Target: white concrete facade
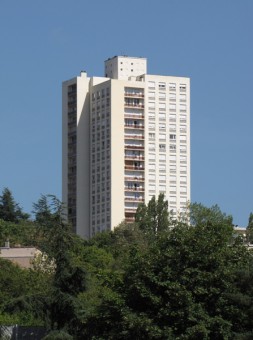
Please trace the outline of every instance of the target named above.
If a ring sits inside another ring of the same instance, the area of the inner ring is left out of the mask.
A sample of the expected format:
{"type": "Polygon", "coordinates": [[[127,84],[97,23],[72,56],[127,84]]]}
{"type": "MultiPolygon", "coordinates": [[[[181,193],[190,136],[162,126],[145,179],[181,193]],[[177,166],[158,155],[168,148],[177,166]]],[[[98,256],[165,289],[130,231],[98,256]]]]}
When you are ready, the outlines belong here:
{"type": "Polygon", "coordinates": [[[184,211],[190,198],[190,78],[151,75],[147,75],[147,63],[145,58],[135,58],[123,56],[118,56],[105,61],[105,77],[96,77],[88,78],[86,73],[82,72],[80,76],[63,83],[63,202],[68,206],[68,217],[76,232],[83,237],[89,238],[97,232],[115,228],[123,219],[130,222],[134,220],[134,215],[139,203],[143,202],[147,203],[152,197],[164,193],[169,203],[169,209],[174,214],[184,211]]]}

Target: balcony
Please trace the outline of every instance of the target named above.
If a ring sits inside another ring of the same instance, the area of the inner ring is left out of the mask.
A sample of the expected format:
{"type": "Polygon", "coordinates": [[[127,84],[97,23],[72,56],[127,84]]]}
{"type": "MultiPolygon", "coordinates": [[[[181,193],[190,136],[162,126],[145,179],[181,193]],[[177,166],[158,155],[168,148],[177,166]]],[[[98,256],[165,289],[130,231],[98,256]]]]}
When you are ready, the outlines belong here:
{"type": "Polygon", "coordinates": [[[132,192],[144,192],[144,188],[142,187],[131,187],[125,186],[125,191],[132,192]]]}
{"type": "Polygon", "coordinates": [[[125,160],[129,160],[140,161],[144,161],[144,155],[136,155],[132,154],[134,155],[125,155],[125,160]]]}
{"type": "Polygon", "coordinates": [[[139,135],[128,134],[124,135],[125,140],[126,139],[143,140],[144,139],[144,135],[139,135]]]}
{"type": "Polygon", "coordinates": [[[144,125],[134,124],[124,124],[125,128],[130,129],[139,129],[144,130],[144,125]]]}
{"type": "Polygon", "coordinates": [[[144,182],[145,178],[141,176],[134,176],[136,177],[132,176],[125,176],[125,181],[129,181],[133,182],[137,181],[138,182],[144,182]]]}
{"type": "Polygon", "coordinates": [[[144,202],[144,198],[141,198],[137,197],[139,198],[135,197],[125,197],[125,202],[138,202],[136,203],[144,202]]]}
{"type": "Polygon", "coordinates": [[[135,208],[131,208],[125,207],[125,213],[130,213],[135,214],[136,213],[137,207],[135,208]]]}
{"type": "Polygon", "coordinates": [[[124,93],[125,97],[129,97],[134,98],[132,97],[140,98],[144,98],[144,93],[136,93],[130,92],[126,92],[124,93]]]}
{"type": "Polygon", "coordinates": [[[125,107],[128,108],[143,109],[144,109],[144,104],[139,104],[129,103],[125,103],[125,107]]]}
{"type": "Polygon", "coordinates": [[[125,145],[125,149],[130,150],[128,149],[132,150],[130,149],[137,150],[144,150],[144,146],[142,145],[125,145]]]}
{"type": "Polygon", "coordinates": [[[135,217],[133,216],[129,217],[131,216],[125,216],[125,221],[128,223],[135,222],[135,217]]]}
{"type": "Polygon", "coordinates": [[[136,166],[132,165],[133,166],[127,165],[125,165],[125,170],[138,171],[144,171],[145,168],[140,166],[136,166]]]}
{"type": "Polygon", "coordinates": [[[128,113],[125,112],[124,116],[125,118],[140,119],[144,119],[144,115],[142,114],[136,114],[130,113],[132,114],[128,113]]]}

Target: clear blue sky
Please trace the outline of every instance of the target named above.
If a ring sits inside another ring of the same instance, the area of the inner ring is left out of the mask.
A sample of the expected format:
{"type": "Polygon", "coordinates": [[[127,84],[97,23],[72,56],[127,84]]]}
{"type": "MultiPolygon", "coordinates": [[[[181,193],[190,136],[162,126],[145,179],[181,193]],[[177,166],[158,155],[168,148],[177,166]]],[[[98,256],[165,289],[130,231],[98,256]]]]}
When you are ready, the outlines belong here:
{"type": "Polygon", "coordinates": [[[80,70],[86,70],[90,76],[103,74],[103,61],[111,56],[123,54],[148,58],[148,73],[155,74],[186,76],[191,78],[191,109],[192,201],[200,202],[208,206],[218,204],[224,212],[233,215],[235,224],[246,226],[249,212],[253,211],[253,151],[253,105],[251,100],[253,91],[253,0],[160,0],[156,1],[140,0],[99,0],[95,1],[75,0],[26,0],[22,1],[0,0],[0,39],[1,43],[0,66],[0,157],[0,190],[6,187],[11,189],[15,198],[27,213],[32,210],[32,203],[37,201],[41,194],[55,194],[61,198],[61,82],[79,74],[80,70]]]}

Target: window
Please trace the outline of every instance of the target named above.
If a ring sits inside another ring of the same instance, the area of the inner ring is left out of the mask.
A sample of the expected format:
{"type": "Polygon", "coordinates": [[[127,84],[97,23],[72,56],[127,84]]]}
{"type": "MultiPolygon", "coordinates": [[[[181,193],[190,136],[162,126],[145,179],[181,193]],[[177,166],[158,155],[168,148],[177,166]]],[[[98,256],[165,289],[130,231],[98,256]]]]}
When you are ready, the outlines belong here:
{"type": "Polygon", "coordinates": [[[166,97],[166,93],[164,92],[159,92],[159,99],[165,99],[166,97]]]}
{"type": "Polygon", "coordinates": [[[151,170],[155,170],[155,164],[153,163],[149,163],[148,167],[150,171],[151,170]]]}
{"type": "Polygon", "coordinates": [[[166,145],[164,144],[159,144],[159,151],[166,151],[166,145]]]}
{"type": "Polygon", "coordinates": [[[155,179],[155,174],[149,174],[148,177],[149,180],[154,181],[155,179]]]}
{"type": "Polygon", "coordinates": [[[171,131],[176,130],[176,125],[174,124],[170,124],[170,129],[171,131]]]}
{"type": "Polygon", "coordinates": [[[175,182],[176,180],[176,176],[172,175],[171,176],[170,174],[169,179],[171,182],[175,182]]]}
{"type": "Polygon", "coordinates": [[[176,110],[176,104],[169,104],[169,109],[172,110],[176,110]]]}
{"type": "Polygon", "coordinates": [[[159,185],[159,192],[165,192],[166,190],[166,186],[164,185],[159,185]]]}
{"type": "Polygon", "coordinates": [[[180,94],[179,97],[181,102],[187,101],[186,100],[186,94],[180,94]]]}
{"type": "Polygon", "coordinates": [[[176,151],[176,145],[172,144],[169,146],[170,150],[171,151],[176,151]]]}
{"type": "Polygon", "coordinates": [[[166,134],[159,133],[159,139],[162,140],[166,140],[166,134]]]}
{"type": "Polygon", "coordinates": [[[162,163],[163,164],[159,164],[159,171],[166,171],[166,165],[162,163]]]}
{"type": "Polygon", "coordinates": [[[180,145],[180,151],[181,153],[185,153],[187,149],[186,150],[186,145],[180,145]]]}
{"type": "Polygon", "coordinates": [[[159,90],[165,90],[166,89],[166,85],[165,82],[159,82],[159,86],[158,84],[159,88],[159,90]]]}
{"type": "Polygon", "coordinates": [[[154,119],[155,117],[155,112],[149,112],[148,115],[150,119],[154,119]]]}
{"type": "Polygon", "coordinates": [[[180,135],[180,141],[186,141],[186,135],[180,135]]]}
{"type": "Polygon", "coordinates": [[[185,166],[180,166],[180,172],[185,172],[186,174],[187,168],[186,166],[185,166]]]}
{"type": "Polygon", "coordinates": [[[148,157],[149,159],[150,160],[155,161],[156,157],[155,158],[155,154],[149,153],[148,157]]]}
{"type": "Polygon", "coordinates": [[[171,192],[176,192],[176,186],[170,186],[169,189],[171,192]]]}
{"type": "Polygon", "coordinates": [[[176,94],[174,93],[169,93],[169,99],[173,101],[176,100],[176,94]]]}
{"type": "Polygon", "coordinates": [[[185,193],[187,192],[187,190],[186,186],[180,186],[180,192],[185,193]]]}
{"type": "Polygon", "coordinates": [[[180,122],[185,122],[186,120],[186,115],[182,115],[181,113],[180,118],[180,122]]]}
{"type": "Polygon", "coordinates": [[[154,109],[155,107],[155,102],[148,101],[150,102],[148,102],[148,106],[150,109],[154,109]]]}
{"type": "Polygon", "coordinates": [[[155,144],[153,143],[149,143],[149,147],[148,147],[150,151],[154,151],[155,149],[155,144]]]}
{"type": "Polygon", "coordinates": [[[159,112],[159,119],[161,120],[165,120],[166,118],[166,117],[165,113],[163,113],[159,112]]]}
{"type": "Polygon", "coordinates": [[[159,154],[159,160],[162,161],[166,161],[166,154],[159,154]]]}
{"type": "Polygon", "coordinates": [[[166,176],[164,175],[159,175],[159,181],[166,181],[166,176]]]}
{"type": "Polygon", "coordinates": [[[149,92],[148,95],[150,97],[155,97],[155,92],[149,92]]]}
{"type": "Polygon", "coordinates": [[[187,179],[187,177],[185,176],[180,176],[180,183],[186,183],[187,179]]]}
{"type": "Polygon", "coordinates": [[[149,191],[155,191],[155,185],[153,184],[149,184],[149,191]]]}
{"type": "Polygon", "coordinates": [[[159,103],[159,109],[161,110],[165,110],[166,108],[166,107],[165,103],[159,103]]]}
{"type": "Polygon", "coordinates": [[[180,127],[180,132],[185,132],[186,130],[186,125],[181,124],[180,127]]]}
{"type": "Polygon", "coordinates": [[[173,134],[168,135],[170,136],[170,140],[176,140],[176,136],[177,135],[173,134]]]}
{"type": "Polygon", "coordinates": [[[185,92],[186,90],[186,84],[180,84],[179,89],[180,87],[180,91],[185,92]]]}
{"type": "Polygon", "coordinates": [[[148,87],[151,88],[155,88],[155,82],[153,81],[148,81],[148,87]]]}
{"type": "Polygon", "coordinates": [[[174,83],[169,83],[169,89],[173,91],[174,90],[175,92],[176,88],[176,84],[174,83]]]}
{"type": "Polygon", "coordinates": [[[155,129],[155,124],[154,123],[150,123],[150,121],[148,125],[149,129],[155,129]]]}
{"type": "Polygon", "coordinates": [[[185,197],[180,197],[180,203],[186,204],[187,202],[187,198],[185,197]]]}
{"type": "Polygon", "coordinates": [[[149,139],[155,139],[155,133],[149,133],[149,139]]]}
{"type": "Polygon", "coordinates": [[[170,172],[176,172],[176,165],[170,165],[170,172]]]}
{"type": "Polygon", "coordinates": [[[186,110],[186,105],[184,104],[180,104],[180,112],[185,112],[186,110]]]}
{"type": "Polygon", "coordinates": [[[163,123],[159,123],[159,129],[162,130],[166,129],[166,124],[163,123]]]}
{"type": "Polygon", "coordinates": [[[170,162],[175,162],[176,160],[176,155],[170,155],[169,158],[170,162]]]}
{"type": "Polygon", "coordinates": [[[174,203],[175,201],[176,203],[176,196],[170,196],[169,199],[169,201],[174,203]]]}

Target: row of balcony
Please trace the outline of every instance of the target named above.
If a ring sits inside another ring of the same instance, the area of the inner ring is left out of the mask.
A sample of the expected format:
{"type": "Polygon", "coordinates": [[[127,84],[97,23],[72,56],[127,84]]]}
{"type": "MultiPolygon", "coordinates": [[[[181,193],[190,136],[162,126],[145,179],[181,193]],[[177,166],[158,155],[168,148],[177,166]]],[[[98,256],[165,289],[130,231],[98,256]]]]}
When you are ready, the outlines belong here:
{"type": "Polygon", "coordinates": [[[142,114],[125,113],[124,116],[126,118],[138,119],[140,120],[144,119],[144,115],[142,114]]]}
{"type": "Polygon", "coordinates": [[[126,145],[125,146],[124,145],[125,149],[129,149],[132,150],[130,149],[139,150],[144,150],[144,146],[142,145],[128,145],[130,144],[126,145]]]}
{"type": "Polygon", "coordinates": [[[125,181],[138,182],[144,182],[145,180],[146,179],[142,176],[127,176],[126,174],[125,179],[125,181]]]}
{"type": "Polygon", "coordinates": [[[124,93],[125,97],[133,97],[140,98],[144,98],[144,93],[139,93],[141,92],[137,93],[130,92],[126,92],[124,93]]]}
{"type": "Polygon", "coordinates": [[[125,202],[136,202],[141,203],[139,202],[144,202],[144,198],[140,197],[131,197],[127,196],[126,198],[125,196],[125,202]]]}
{"type": "Polygon", "coordinates": [[[144,125],[138,124],[126,124],[125,122],[124,126],[125,128],[130,129],[139,129],[144,130],[144,125]]]}
{"type": "Polygon", "coordinates": [[[125,186],[124,190],[130,192],[144,192],[144,187],[136,187],[132,186],[128,187],[130,186],[125,186]]]}
{"type": "Polygon", "coordinates": [[[129,134],[125,134],[124,137],[126,139],[143,140],[144,139],[144,135],[137,135],[129,134]]]}
{"type": "Polygon", "coordinates": [[[138,171],[144,171],[145,169],[145,168],[141,166],[129,165],[125,165],[125,170],[138,171]]]}
{"type": "Polygon", "coordinates": [[[125,107],[127,108],[131,108],[144,109],[144,104],[140,104],[130,103],[125,103],[125,107]]]}
{"type": "Polygon", "coordinates": [[[125,160],[129,160],[140,161],[144,161],[144,155],[138,155],[133,154],[129,155],[125,155],[125,160]]]}

